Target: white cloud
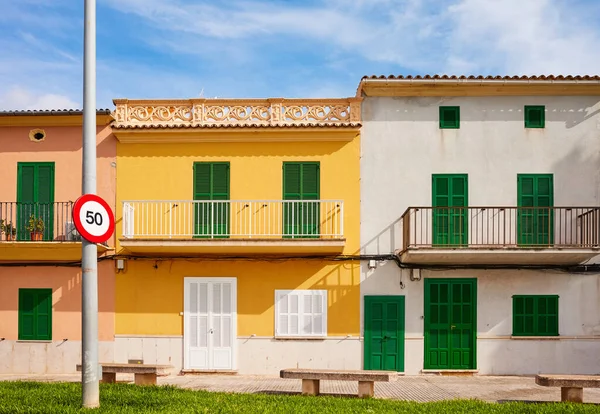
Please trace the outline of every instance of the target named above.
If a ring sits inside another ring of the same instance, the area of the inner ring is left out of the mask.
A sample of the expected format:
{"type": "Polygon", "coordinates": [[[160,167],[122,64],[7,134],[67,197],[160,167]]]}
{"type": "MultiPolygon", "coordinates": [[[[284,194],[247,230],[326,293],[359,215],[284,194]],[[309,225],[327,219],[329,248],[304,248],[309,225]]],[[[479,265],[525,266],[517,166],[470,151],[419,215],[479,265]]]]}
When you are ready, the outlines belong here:
{"type": "Polygon", "coordinates": [[[67,96],[49,93],[44,93],[18,86],[14,86],[0,96],[0,110],[37,110],[60,109],[73,109],[80,108],[79,104],[71,99],[67,96]]]}

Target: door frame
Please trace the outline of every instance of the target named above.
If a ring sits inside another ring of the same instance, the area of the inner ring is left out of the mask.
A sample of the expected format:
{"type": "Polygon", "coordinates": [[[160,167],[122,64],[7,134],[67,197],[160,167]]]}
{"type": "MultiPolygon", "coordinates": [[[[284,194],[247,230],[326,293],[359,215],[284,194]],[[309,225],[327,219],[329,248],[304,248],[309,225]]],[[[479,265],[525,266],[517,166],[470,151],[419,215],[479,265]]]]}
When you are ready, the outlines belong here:
{"type": "Polygon", "coordinates": [[[367,302],[377,299],[384,298],[396,298],[402,305],[402,317],[403,315],[402,324],[402,340],[398,340],[399,353],[402,359],[400,363],[402,370],[396,372],[405,372],[405,364],[406,360],[405,355],[406,350],[405,346],[406,336],[406,295],[364,295],[363,300],[363,366],[364,370],[372,370],[368,357],[367,359],[368,349],[370,352],[370,332],[367,337],[367,302]]]}
{"type": "MultiPolygon", "coordinates": [[[[427,322],[430,317],[429,300],[429,295],[427,292],[430,282],[448,282],[459,281],[471,283],[473,288],[472,303],[472,319],[473,323],[472,342],[473,346],[472,351],[472,367],[467,369],[473,370],[477,368],[477,311],[478,299],[477,292],[478,278],[474,277],[468,278],[424,278],[423,304],[424,308],[423,319],[423,370],[431,370],[440,371],[453,370],[453,368],[443,369],[426,367],[427,355],[428,337],[426,329],[427,322]]],[[[451,309],[452,304],[450,304],[451,309]]]]}
{"type": "MultiPolygon", "coordinates": [[[[232,284],[232,355],[232,371],[238,369],[238,363],[237,340],[238,336],[237,323],[237,277],[208,277],[184,276],[183,297],[184,295],[183,326],[183,333],[182,337],[183,341],[183,369],[190,369],[189,366],[188,355],[189,349],[187,332],[189,332],[188,321],[189,308],[190,306],[188,293],[190,284],[192,282],[228,282],[232,284]]],[[[214,369],[209,369],[210,371],[214,371],[214,369]]]]}

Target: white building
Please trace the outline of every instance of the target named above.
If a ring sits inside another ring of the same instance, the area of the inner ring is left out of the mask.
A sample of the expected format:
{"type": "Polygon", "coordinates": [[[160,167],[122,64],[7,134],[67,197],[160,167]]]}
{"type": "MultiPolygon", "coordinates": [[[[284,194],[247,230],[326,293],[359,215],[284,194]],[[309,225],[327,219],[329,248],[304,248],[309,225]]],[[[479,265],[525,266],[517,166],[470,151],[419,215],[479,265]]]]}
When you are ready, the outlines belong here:
{"type": "Polygon", "coordinates": [[[428,77],[363,77],[357,94],[363,97],[361,145],[361,254],[396,254],[402,267],[391,261],[365,263],[362,269],[362,332],[364,336],[363,361],[365,369],[395,369],[408,375],[431,371],[472,371],[484,375],[555,373],[600,374],[600,269],[593,265],[600,241],[600,77],[428,77]]]}

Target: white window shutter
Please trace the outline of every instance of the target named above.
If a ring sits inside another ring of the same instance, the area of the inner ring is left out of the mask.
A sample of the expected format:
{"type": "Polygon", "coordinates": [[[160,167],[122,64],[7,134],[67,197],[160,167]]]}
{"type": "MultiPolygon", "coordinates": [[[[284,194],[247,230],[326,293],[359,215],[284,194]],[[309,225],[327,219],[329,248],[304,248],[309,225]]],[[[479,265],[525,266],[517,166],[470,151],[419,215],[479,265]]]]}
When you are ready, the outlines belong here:
{"type": "Polygon", "coordinates": [[[275,290],[275,336],[326,336],[327,332],[327,290],[275,290]]]}

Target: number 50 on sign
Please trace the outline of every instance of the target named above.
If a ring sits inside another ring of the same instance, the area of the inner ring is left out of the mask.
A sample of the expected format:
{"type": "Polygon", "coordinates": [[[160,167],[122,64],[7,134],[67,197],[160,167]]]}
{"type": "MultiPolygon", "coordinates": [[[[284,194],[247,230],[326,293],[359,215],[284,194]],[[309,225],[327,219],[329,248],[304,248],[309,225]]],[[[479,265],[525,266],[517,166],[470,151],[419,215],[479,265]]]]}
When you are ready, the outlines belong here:
{"type": "Polygon", "coordinates": [[[106,201],[94,194],[85,194],[76,200],[73,209],[73,221],[78,232],[88,241],[92,243],[102,243],[108,240],[112,235],[114,231],[114,215],[106,201]]]}

